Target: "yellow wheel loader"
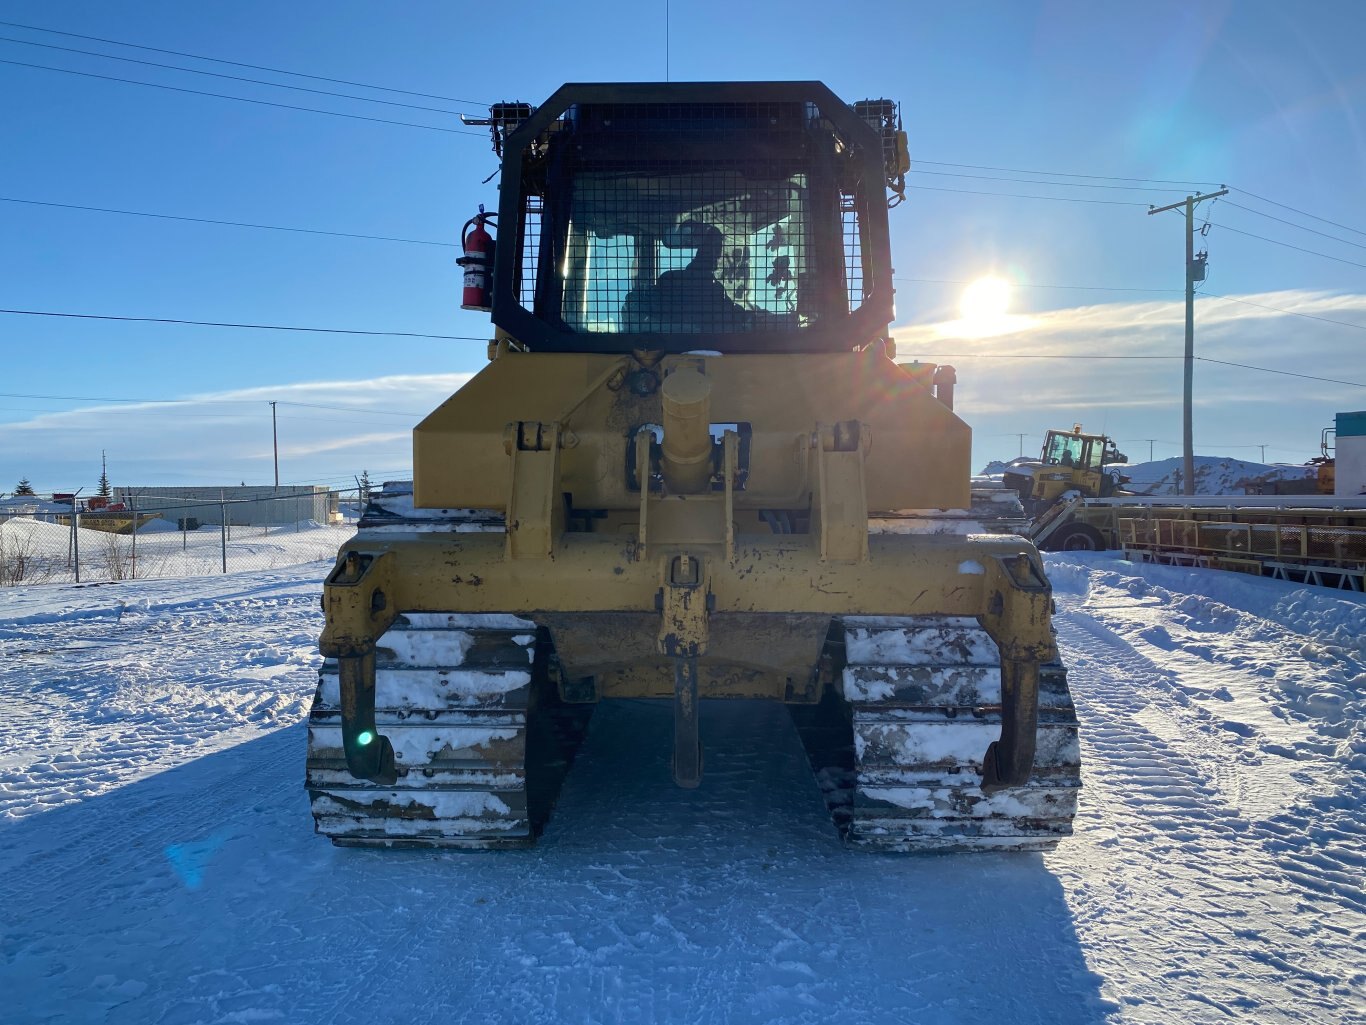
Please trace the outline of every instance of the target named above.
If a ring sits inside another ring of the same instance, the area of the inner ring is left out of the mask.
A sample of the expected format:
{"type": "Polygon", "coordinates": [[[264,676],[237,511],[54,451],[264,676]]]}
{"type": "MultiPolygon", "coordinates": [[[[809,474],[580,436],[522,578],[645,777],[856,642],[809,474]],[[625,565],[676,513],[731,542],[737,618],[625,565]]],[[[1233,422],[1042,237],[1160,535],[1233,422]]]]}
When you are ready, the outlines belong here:
{"type": "Polygon", "coordinates": [[[1335,451],[1336,427],[1324,427],[1321,432],[1321,455],[1310,459],[1307,464],[1315,466],[1316,493],[1324,495],[1332,495],[1336,494],[1335,451]]]}
{"type": "Polygon", "coordinates": [[[672,775],[680,787],[705,786],[698,703],[707,699],[767,699],[789,704],[841,834],[853,845],[896,851],[1048,848],[1070,832],[1079,785],[1076,721],[1050,626],[1052,596],[1037,551],[1023,538],[945,533],[941,512],[969,507],[970,430],[951,410],[952,373],[895,364],[887,330],[893,316],[887,189],[901,193],[908,158],[893,102],[844,103],[819,83],[565,85],[541,106],[497,104],[487,120],[503,165],[499,208],[466,231],[466,307],[490,308],[495,331],[487,367],[415,428],[415,482],[377,494],[324,586],[323,671],[309,722],[307,777],[317,829],[338,844],[485,848],[534,842],[598,701],[654,697],[674,707],[672,775]]]}
{"type": "Polygon", "coordinates": [[[1130,480],[1109,464],[1124,464],[1128,459],[1108,436],[1083,432],[1079,422],[1070,431],[1052,430],[1046,432],[1041,455],[1037,460],[1017,461],[1011,464],[1003,475],[1003,486],[1018,493],[1027,515],[1037,517],[1059,501],[1064,495],[1073,492],[1085,497],[1098,498],[1126,494],[1121,487],[1130,480]]]}

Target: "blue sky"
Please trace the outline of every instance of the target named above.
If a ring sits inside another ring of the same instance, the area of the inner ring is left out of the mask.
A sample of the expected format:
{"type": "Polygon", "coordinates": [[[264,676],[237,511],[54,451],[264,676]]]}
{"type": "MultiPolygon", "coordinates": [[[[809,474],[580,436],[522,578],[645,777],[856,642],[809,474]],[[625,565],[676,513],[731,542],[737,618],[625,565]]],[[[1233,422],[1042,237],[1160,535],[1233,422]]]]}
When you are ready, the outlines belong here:
{"type": "MultiPolygon", "coordinates": [[[[1366,221],[1366,65],[1360,58],[1366,7],[1333,1],[1300,10],[1281,3],[876,3],[670,2],[668,72],[673,79],[822,79],[847,100],[883,95],[901,100],[915,169],[909,201],[892,214],[901,351],[957,354],[961,414],[974,426],[977,463],[1036,447],[1043,429],[1080,421],[1118,436],[1133,456],[1178,454],[1180,361],[1080,361],[1082,355],[1181,353],[1182,220],[1090,200],[1171,203],[1191,190],[1082,188],[1126,184],[1088,175],[1226,183],[1240,190],[1211,207],[1209,292],[1262,304],[1201,300],[1196,349],[1205,357],[1355,382],[1366,381],[1366,221]],[[952,336],[962,284],[990,273],[1013,279],[1018,330],[988,339],[952,336]],[[1072,357],[1044,362],[986,358],[1025,353],[1072,357]],[[1339,258],[1312,255],[1237,232],[1247,232],[1339,258]],[[980,192],[1048,195],[1065,201],[984,195],[980,192]]],[[[345,481],[362,469],[389,476],[409,467],[408,428],[484,361],[483,343],[319,335],[0,315],[0,392],[48,399],[0,397],[0,492],[27,475],[42,490],[94,485],[103,448],[120,484],[270,481],[270,398],[279,401],[282,481],[345,481]],[[190,400],[174,406],[93,399],[190,400]]],[[[0,197],[449,242],[480,201],[493,205],[495,160],[484,137],[362,121],[0,63],[0,197]]],[[[272,74],[5,25],[2,37],[455,111],[506,98],[539,102],[564,81],[657,80],[665,76],[665,3],[488,4],[484,15],[450,3],[51,2],[0,2],[0,20],[476,102],[464,104],[272,74]]],[[[150,219],[0,201],[0,308],[487,336],[487,318],[458,310],[460,280],[452,249],[150,219]]],[[[1197,366],[1197,452],[1297,462],[1317,453],[1318,431],[1340,410],[1366,408],[1364,389],[1202,363],[1197,366]]],[[[454,116],[190,74],[0,40],[0,59],[438,127],[459,128],[454,116]]]]}

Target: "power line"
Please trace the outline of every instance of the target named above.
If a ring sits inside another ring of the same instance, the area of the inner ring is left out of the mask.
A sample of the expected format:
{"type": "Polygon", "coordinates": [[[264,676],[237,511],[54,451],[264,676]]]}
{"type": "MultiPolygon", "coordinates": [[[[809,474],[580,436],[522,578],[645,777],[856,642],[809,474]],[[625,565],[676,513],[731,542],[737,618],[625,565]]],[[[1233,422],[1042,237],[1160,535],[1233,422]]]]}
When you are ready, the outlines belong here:
{"type": "Polygon", "coordinates": [[[327,82],[432,99],[480,107],[491,106],[486,102],[458,98],[360,82],[310,74],[212,57],[174,50],[155,47],[6,21],[0,21],[1,25],[120,46],[257,70],[327,82]]]}
{"type": "MultiPolygon", "coordinates": [[[[194,413],[168,409],[159,411],[145,410],[106,409],[99,411],[99,416],[142,417],[153,417],[174,416],[182,419],[220,421],[244,422],[248,415],[245,411],[241,414],[228,414],[194,413]]],[[[57,416],[67,415],[76,416],[93,416],[93,411],[89,409],[19,409],[15,408],[10,411],[57,416]]],[[[0,424],[0,429],[17,426],[14,422],[0,424]]],[[[92,424],[89,429],[98,429],[99,424],[92,424]]]]}
{"type": "MultiPolygon", "coordinates": [[[[299,227],[188,216],[38,200],[16,197],[0,196],[0,202],[124,216],[130,216],[204,224],[317,235],[321,236],[392,242],[454,249],[459,247],[456,243],[433,240],[299,227]]],[[[1141,293],[1171,293],[1179,290],[1174,289],[1072,285],[1012,282],[1015,287],[1045,289],[1141,293]]],[[[972,283],[966,280],[905,277],[898,276],[892,280],[901,282],[965,285],[972,283]]],[[[982,193],[993,196],[998,193],[982,193]]]]}
{"type": "Polygon", "coordinates": [[[190,73],[211,77],[352,100],[438,113],[454,116],[460,112],[446,109],[325,90],[197,69],[180,67],[162,63],[125,57],[4,36],[0,36],[0,42],[8,42],[135,64],[185,73],[190,73]]]}
{"type": "Polygon", "coordinates": [[[130,84],[195,95],[211,97],[298,111],[309,112],[363,121],[424,129],[451,134],[457,134],[485,138],[483,133],[353,114],[218,93],[165,84],[146,82],[119,77],[4,59],[0,59],[0,63],[5,64],[130,84]]]}
{"type": "Polygon", "coordinates": [[[407,430],[405,426],[384,422],[360,422],[356,420],[333,417],[287,416],[281,415],[278,419],[282,422],[338,423],[360,428],[360,427],[377,429],[382,428],[407,430]]]}
{"type": "Polygon", "coordinates": [[[1199,361],[1215,364],[1310,380],[1361,388],[1366,388],[1366,383],[1348,381],[1262,367],[1204,357],[1196,357],[1199,361]]]}
{"type": "MultiPolygon", "coordinates": [[[[358,81],[305,73],[268,66],[213,57],[166,48],[155,47],[95,36],[0,20],[0,25],[90,41],[126,47],[198,60],[301,78],[424,98],[477,107],[486,107],[490,105],[487,101],[467,99],[358,81]]],[[[1054,177],[1081,178],[1100,181],[1119,181],[1182,186],[1211,186],[1216,183],[1185,180],[1142,178],[1138,177],[1088,174],[1074,172],[1057,172],[989,165],[977,165],[958,162],[948,162],[918,159],[917,164],[965,168],[973,170],[986,170],[1054,177]]],[[[69,49],[23,40],[10,39],[10,41],[59,49],[69,49]]],[[[92,53],[91,55],[126,61],[130,58],[122,58],[107,54],[92,53]]],[[[175,70],[193,73],[208,74],[212,73],[185,68],[171,68],[175,70]]],[[[279,83],[267,83],[261,83],[285,88],[299,88],[279,83]]],[[[1239,189],[1239,191],[1253,198],[1262,199],[1249,192],[1239,189]]],[[[346,98],[361,100],[368,98],[348,96],[346,98]]],[[[1280,206],[1285,206],[1269,200],[1262,200],[1280,206]]],[[[89,51],[71,50],[80,53],[90,53],[89,51]]],[[[323,94],[343,96],[346,94],[323,94]]],[[[435,108],[417,107],[430,110],[435,108]]],[[[156,66],[171,67],[166,65],[152,65],[156,66]]],[[[256,81],[251,79],[242,79],[246,81],[256,81]]],[[[464,133],[477,135],[482,133],[464,133]]],[[[1326,219],[1314,217],[1319,220],[1326,219]]]]}
{"type": "Polygon", "coordinates": [[[185,222],[238,227],[368,240],[374,240],[450,248],[459,248],[455,243],[390,236],[375,235],[246,222],[100,207],[0,196],[0,202],[50,207],[80,211],[181,221],[185,222]]]}
{"type": "Polygon", "coordinates": [[[1359,243],[1308,227],[1283,218],[1277,217],[1258,210],[1229,201],[1225,201],[1227,206],[1257,215],[1337,242],[1366,250],[1366,244],[1359,243]]]}
{"type": "Polygon", "coordinates": [[[1311,255],[1319,256],[1334,261],[1366,269],[1366,264],[1360,263],[1342,258],[1297,246],[1281,241],[1252,233],[1223,224],[1217,224],[1214,226],[1220,230],[1227,231],[1268,242],[1311,255]]]}
{"type": "Polygon", "coordinates": [[[1097,180],[1142,182],[1187,186],[1197,185],[1203,187],[1215,185],[1217,183],[1161,179],[1140,178],[1046,171],[984,165],[978,165],[917,159],[915,163],[936,166],[963,167],[975,170],[986,170],[1054,177],[1075,177],[1097,180]]]}
{"type": "MultiPolygon", "coordinates": [[[[324,236],[393,242],[447,248],[459,248],[456,243],[432,240],[298,227],[139,211],[0,196],[0,202],[39,206],[80,211],[181,221],[185,222],[320,235],[324,236]]],[[[1123,292],[1170,292],[1176,290],[1170,289],[1072,285],[1036,284],[1014,282],[1015,287],[1123,292]]],[[[895,277],[894,281],[927,283],[970,284],[966,280],[895,277]]]]}
{"type": "MultiPolygon", "coordinates": [[[[201,400],[183,399],[170,400],[166,399],[145,399],[139,398],[54,395],[18,393],[0,393],[0,398],[11,398],[58,401],[118,402],[139,403],[173,403],[196,402],[201,400]]],[[[259,400],[202,400],[207,404],[231,404],[244,403],[259,404],[259,400]]]]}
{"type": "Polygon", "coordinates": [[[1233,297],[1220,295],[1213,293],[1201,293],[1202,296],[1255,307],[1266,310],[1360,330],[1366,330],[1366,325],[1336,320],[1319,316],[1271,306],[1233,297]]]}
{"type": "MultiPolygon", "coordinates": [[[[181,319],[82,314],[65,312],[0,309],[0,314],[36,316],[122,322],[137,322],[225,328],[388,337],[405,337],[441,340],[488,341],[484,336],[455,336],[425,333],[220,322],[181,319]]],[[[1178,356],[1158,355],[1086,354],[1070,355],[1056,354],[952,353],[922,354],[932,358],[1058,359],[1130,360],[1183,358],[1178,356]]],[[[1324,318],[1210,293],[1209,298],[1241,303],[1280,313],[1304,317],[1346,327],[1366,330],[1366,326],[1324,318]]],[[[88,397],[72,397],[0,393],[0,397],[105,401],[136,401],[157,402],[165,400],[99,399],[88,397]]],[[[1259,367],[1247,368],[1300,377],[1305,375],[1259,367]]],[[[1324,378],[1311,378],[1358,386],[1366,386],[1324,378]]],[[[349,412],[363,411],[345,407],[317,407],[339,409],[349,412]]],[[[421,414],[392,411],[392,415],[412,416],[421,414]]],[[[282,404],[308,406],[308,403],[286,403],[281,399],[282,404]]]]}
{"type": "MultiPolygon", "coordinates": [[[[987,359],[1089,360],[1162,360],[1181,359],[1181,356],[1160,354],[1147,355],[1103,354],[1060,354],[982,353],[928,353],[918,352],[915,358],[943,359],[954,358],[987,359]]],[[[909,354],[902,352],[898,345],[898,355],[909,354]]]]}
{"type": "Polygon", "coordinates": [[[367,409],[301,402],[282,400],[278,400],[280,405],[312,408],[353,413],[371,413],[385,415],[407,417],[419,417],[429,415],[425,413],[420,413],[367,409]]]}
{"type": "MultiPolygon", "coordinates": [[[[133,216],[226,226],[320,235],[324,236],[393,242],[447,248],[459,248],[456,243],[425,239],[414,239],[401,237],[267,224],[129,210],[0,196],[1,202],[128,216],[133,216]]],[[[1170,293],[1178,290],[1173,289],[1114,286],[1097,286],[1012,282],[1012,286],[1023,288],[1153,293],[1170,293]]],[[[893,277],[898,282],[964,285],[971,284],[969,280],[907,277],[893,277]]]]}
{"type": "Polygon", "coordinates": [[[1020,198],[1041,200],[1092,204],[1137,206],[1146,208],[1150,204],[1134,201],[1091,199],[1072,197],[1043,196],[1037,195],[962,189],[920,185],[908,186],[921,191],[934,191],[1013,198],[1020,198]]]}
{"type": "Polygon", "coordinates": [[[381,331],[295,326],[270,325],[226,322],[211,322],[181,319],[85,314],[64,312],[0,309],[0,314],[36,316],[91,320],[154,323],[225,328],[371,336],[421,338],[442,340],[489,341],[485,336],[456,336],[411,332],[381,331]]]}
{"type": "MultiPolygon", "coordinates": [[[[1095,286],[1012,282],[1011,287],[1043,289],[1080,290],[1116,292],[1165,293],[1179,292],[1179,289],[1165,288],[1148,288],[1113,286],[1095,286]]],[[[974,283],[965,279],[937,279],[895,276],[892,280],[896,282],[930,283],[941,284],[966,285],[974,283]]]]}
{"type": "MultiPolygon", "coordinates": [[[[1207,448],[1264,448],[1271,451],[1294,452],[1302,451],[1302,447],[1285,447],[1269,444],[1263,445],[1259,443],[1252,444],[1244,443],[1215,443],[1206,443],[1207,448]]],[[[1118,444],[1156,443],[1172,447],[1179,447],[1179,442],[1160,439],[1140,438],[1142,439],[1116,439],[1118,444]]]]}
{"type": "MultiPolygon", "coordinates": [[[[14,393],[0,393],[0,397],[30,400],[65,401],[104,402],[127,402],[131,403],[158,402],[163,400],[146,400],[118,398],[83,396],[45,395],[14,393]]],[[[17,407],[6,407],[9,411],[24,412],[72,412],[65,409],[25,409],[17,407]]],[[[164,400],[170,402],[184,400],[164,400]]]]}
{"type": "MultiPolygon", "coordinates": [[[[915,358],[940,359],[1028,359],[1051,360],[1177,360],[1185,357],[1178,355],[1053,354],[987,353],[917,353],[915,358]]],[[[1366,388],[1366,383],[1335,379],[1197,356],[1198,361],[1245,369],[1277,375],[1306,379],[1354,387],[1366,388]]]]}
{"type": "MultiPolygon", "coordinates": [[[[153,418],[172,417],[185,420],[243,423],[251,423],[253,414],[247,411],[235,414],[217,413],[197,413],[174,409],[146,410],[102,409],[97,412],[88,408],[63,409],[39,408],[0,407],[9,412],[36,414],[47,416],[114,417],[153,418]]],[[[282,416],[280,420],[296,422],[340,423],[377,428],[392,426],[386,423],[370,423],[362,425],[355,422],[328,417],[282,416]]],[[[17,426],[23,421],[0,422],[0,430],[17,426]]],[[[89,429],[97,429],[99,425],[94,423],[89,429]]]]}
{"type": "MultiPolygon", "coordinates": [[[[290,482],[282,482],[282,486],[290,486],[344,482],[354,482],[356,477],[354,473],[337,475],[290,482]]],[[[373,471],[373,476],[393,480],[411,480],[413,475],[412,467],[395,470],[379,470],[373,471]]],[[[352,493],[357,490],[352,487],[348,488],[334,489],[342,493],[352,493]]],[[[378,491],[377,487],[371,491],[378,491]]]]}
{"type": "Polygon", "coordinates": [[[909,173],[1005,182],[1012,182],[1018,184],[1053,186],[1069,188],[1084,188],[1129,191],[1164,192],[1179,192],[1183,190],[1142,186],[1128,186],[1075,182],[1057,182],[961,173],[912,169],[909,173]]]}
{"type": "Polygon", "coordinates": [[[1301,215],[1357,234],[1366,235],[1366,231],[1362,231],[1344,224],[1303,211],[1299,209],[1252,193],[1246,190],[1235,187],[1229,187],[1234,191],[1238,192],[1251,198],[1301,215]]]}
{"type": "MultiPolygon", "coordinates": [[[[0,393],[0,397],[34,400],[61,401],[175,406],[182,405],[208,406],[219,405],[237,405],[258,407],[270,400],[244,399],[152,399],[121,397],[44,395],[18,393],[0,393]]],[[[409,417],[424,416],[428,414],[298,402],[287,400],[277,400],[279,405],[338,411],[359,415],[379,415],[409,417]]],[[[69,409],[24,407],[0,407],[11,412],[63,413],[78,413],[86,411],[69,409]]],[[[251,413],[245,409],[241,414],[192,414],[227,419],[238,419],[251,413]]],[[[293,419],[323,422],[340,422],[333,418],[289,417],[293,419]]],[[[143,411],[176,413],[176,410],[143,411]]],[[[104,412],[118,412],[113,409],[104,412]]]]}

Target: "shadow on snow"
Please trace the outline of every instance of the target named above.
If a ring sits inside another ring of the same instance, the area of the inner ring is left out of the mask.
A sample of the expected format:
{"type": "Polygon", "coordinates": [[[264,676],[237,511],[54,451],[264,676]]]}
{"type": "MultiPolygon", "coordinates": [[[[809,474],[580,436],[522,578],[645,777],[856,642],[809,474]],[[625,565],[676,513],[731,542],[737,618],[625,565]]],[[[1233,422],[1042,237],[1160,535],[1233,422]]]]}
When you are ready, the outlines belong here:
{"type": "Polygon", "coordinates": [[[0,826],[0,906],[5,909],[0,965],[10,1023],[252,1021],[402,1023],[469,1021],[564,1022],[948,1022],[994,1020],[1082,1025],[1107,1018],[1097,976],[1087,969],[1061,887],[1039,855],[901,857],[847,852],[835,836],[784,708],[757,702],[703,702],[706,777],[698,791],[678,791],[669,781],[670,706],[623,701],[600,707],[546,833],[533,850],[485,853],[337,849],[313,834],[302,779],[303,727],[284,729],[84,802],[0,826]]]}

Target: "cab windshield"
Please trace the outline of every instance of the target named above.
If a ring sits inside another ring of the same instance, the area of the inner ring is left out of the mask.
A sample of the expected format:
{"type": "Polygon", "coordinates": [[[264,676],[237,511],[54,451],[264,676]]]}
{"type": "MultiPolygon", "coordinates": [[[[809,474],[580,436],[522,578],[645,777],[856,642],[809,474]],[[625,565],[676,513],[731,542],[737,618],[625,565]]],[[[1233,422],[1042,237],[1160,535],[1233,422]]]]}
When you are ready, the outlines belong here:
{"type": "Polygon", "coordinates": [[[1083,467],[1089,469],[1099,469],[1101,453],[1098,446],[1092,445],[1092,439],[1069,433],[1049,432],[1046,438],[1041,461],[1046,465],[1057,465],[1069,467],[1083,467]]]}

